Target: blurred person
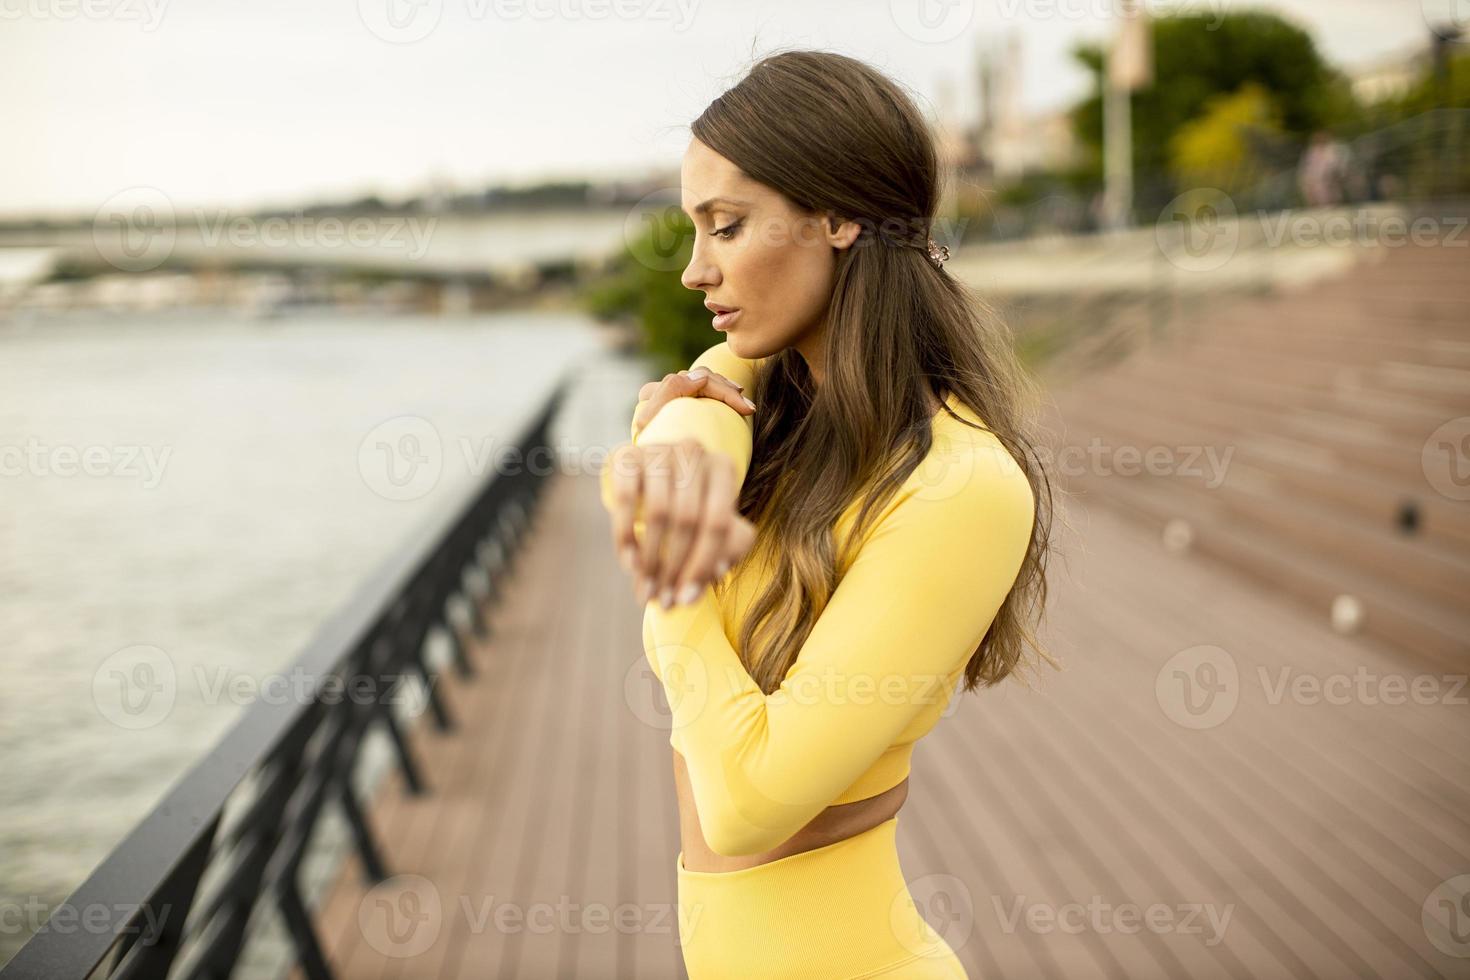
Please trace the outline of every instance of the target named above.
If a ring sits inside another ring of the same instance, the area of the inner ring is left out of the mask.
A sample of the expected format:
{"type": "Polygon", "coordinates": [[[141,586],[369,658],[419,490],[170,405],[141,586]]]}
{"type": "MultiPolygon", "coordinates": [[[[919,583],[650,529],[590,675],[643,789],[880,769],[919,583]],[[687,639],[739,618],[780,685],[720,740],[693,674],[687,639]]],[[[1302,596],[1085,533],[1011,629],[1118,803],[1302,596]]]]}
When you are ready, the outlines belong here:
{"type": "Polygon", "coordinates": [[[955,951],[919,915],[898,860],[895,837],[915,742],[935,726],[956,691],[993,685],[1037,660],[1024,655],[1044,606],[1052,498],[1022,411],[1031,385],[1016,359],[1009,334],[943,265],[948,251],[929,238],[942,179],[933,136],[908,92],[862,61],[833,53],[794,50],[765,58],[696,118],[681,170],[681,204],[694,222],[694,246],[682,283],[705,294],[715,329],[727,335],[685,370],[644,386],[633,420],[633,441],[615,450],[603,471],[603,502],[612,515],[613,540],[644,604],[644,653],[668,696],[681,847],[675,859],[682,954],[690,977],[965,977],[955,951]]]}
{"type": "Polygon", "coordinates": [[[1344,201],[1349,162],[1348,149],[1327,131],[1320,130],[1314,133],[1300,160],[1298,170],[1298,184],[1303,199],[1309,207],[1332,207],[1344,201]]]}

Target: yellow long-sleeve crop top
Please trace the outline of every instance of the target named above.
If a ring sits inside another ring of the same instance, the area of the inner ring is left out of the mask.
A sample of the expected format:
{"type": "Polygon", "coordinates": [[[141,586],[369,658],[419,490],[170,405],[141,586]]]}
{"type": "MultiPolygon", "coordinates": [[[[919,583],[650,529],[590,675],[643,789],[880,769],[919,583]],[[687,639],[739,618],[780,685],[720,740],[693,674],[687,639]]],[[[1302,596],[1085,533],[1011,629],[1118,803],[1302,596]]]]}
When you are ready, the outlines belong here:
{"type": "MultiPolygon", "coordinates": [[[[655,597],[644,606],[644,653],[664,688],[673,715],[669,743],[683,755],[703,835],[713,852],[730,856],[761,853],[782,844],[828,806],[869,798],[898,784],[909,774],[913,744],[935,726],[1018,573],[1031,536],[1036,504],[1027,476],[993,434],[962,424],[942,410],[932,418],[932,450],[878,514],[778,689],[766,696],[750,676],[733,647],[742,620],[769,572],[751,556],[727,574],[723,602],[708,585],[694,603],[664,609],[655,597]]],[[[750,465],[753,422],[719,400],[701,397],[673,399],[632,439],[641,445],[690,439],[733,458],[740,485],[750,465]]],[[[758,361],[738,358],[721,342],[695,360],[751,390],[758,361]]],[[[833,533],[844,542],[860,504],[855,502],[838,520],[833,533]]],[[[956,414],[978,424],[980,417],[952,395],[944,401],[956,414]]],[[[610,467],[602,468],[603,505],[611,506],[610,467]]]]}

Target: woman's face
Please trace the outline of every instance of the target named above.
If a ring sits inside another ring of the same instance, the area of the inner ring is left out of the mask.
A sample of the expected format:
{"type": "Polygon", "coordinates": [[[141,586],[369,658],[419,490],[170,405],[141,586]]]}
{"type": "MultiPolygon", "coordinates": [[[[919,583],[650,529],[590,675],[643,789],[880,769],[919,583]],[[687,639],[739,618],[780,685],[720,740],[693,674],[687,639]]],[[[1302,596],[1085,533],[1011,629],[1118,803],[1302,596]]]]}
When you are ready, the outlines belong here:
{"type": "Polygon", "coordinates": [[[820,215],[799,210],[781,193],[746,176],[730,161],[695,138],[686,150],[681,167],[681,206],[695,226],[693,255],[680,280],[689,289],[705,292],[706,304],[739,311],[720,326],[732,352],[747,359],[766,357],[794,345],[806,358],[810,367],[820,365],[826,313],[835,281],[836,249],[850,247],[861,229],[850,221],[834,229],[820,215]]]}

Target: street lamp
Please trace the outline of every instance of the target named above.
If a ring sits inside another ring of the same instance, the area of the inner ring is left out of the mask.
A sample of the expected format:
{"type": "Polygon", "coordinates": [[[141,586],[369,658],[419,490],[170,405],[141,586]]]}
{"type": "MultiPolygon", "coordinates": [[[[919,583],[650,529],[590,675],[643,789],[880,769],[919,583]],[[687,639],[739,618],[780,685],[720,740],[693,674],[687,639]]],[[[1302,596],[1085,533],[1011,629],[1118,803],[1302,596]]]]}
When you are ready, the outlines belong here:
{"type": "Polygon", "coordinates": [[[1134,194],[1131,107],[1131,94],[1152,82],[1152,40],[1149,19],[1139,0],[1122,0],[1123,22],[1108,52],[1103,81],[1104,95],[1104,224],[1112,230],[1130,226],[1134,194]]]}

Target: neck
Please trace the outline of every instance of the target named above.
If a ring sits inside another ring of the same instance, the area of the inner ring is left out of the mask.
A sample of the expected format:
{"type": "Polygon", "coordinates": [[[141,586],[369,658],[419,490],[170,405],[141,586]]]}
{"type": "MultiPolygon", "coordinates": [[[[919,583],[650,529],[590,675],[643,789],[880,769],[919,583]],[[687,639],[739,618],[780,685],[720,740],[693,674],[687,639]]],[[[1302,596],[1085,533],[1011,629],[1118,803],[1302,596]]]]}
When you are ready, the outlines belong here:
{"type": "MultiPolygon", "coordinates": [[[[825,348],[825,330],[818,329],[792,345],[803,357],[814,385],[819,388],[824,379],[823,371],[825,348]]],[[[935,393],[931,386],[926,383],[922,387],[931,417],[943,410],[944,403],[935,393]]]]}
{"type": "Polygon", "coordinates": [[[824,379],[824,358],[825,354],[824,331],[814,331],[812,335],[805,337],[793,345],[803,357],[814,385],[819,387],[824,379]]]}

